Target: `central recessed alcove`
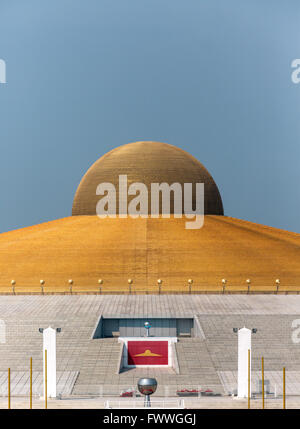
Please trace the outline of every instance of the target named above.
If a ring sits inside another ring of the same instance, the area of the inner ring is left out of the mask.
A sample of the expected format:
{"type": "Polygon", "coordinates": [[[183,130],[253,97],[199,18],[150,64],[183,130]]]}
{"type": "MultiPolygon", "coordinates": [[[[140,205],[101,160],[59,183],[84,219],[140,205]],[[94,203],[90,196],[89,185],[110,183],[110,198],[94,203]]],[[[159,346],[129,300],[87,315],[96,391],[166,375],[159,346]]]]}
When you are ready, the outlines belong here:
{"type": "Polygon", "coordinates": [[[146,336],[146,330],[144,326],[145,322],[149,322],[151,326],[149,333],[151,337],[194,337],[194,318],[165,318],[161,317],[137,318],[128,318],[130,317],[122,318],[107,318],[101,316],[98,322],[93,335],[93,339],[101,338],[124,337],[142,337],[146,336]]]}

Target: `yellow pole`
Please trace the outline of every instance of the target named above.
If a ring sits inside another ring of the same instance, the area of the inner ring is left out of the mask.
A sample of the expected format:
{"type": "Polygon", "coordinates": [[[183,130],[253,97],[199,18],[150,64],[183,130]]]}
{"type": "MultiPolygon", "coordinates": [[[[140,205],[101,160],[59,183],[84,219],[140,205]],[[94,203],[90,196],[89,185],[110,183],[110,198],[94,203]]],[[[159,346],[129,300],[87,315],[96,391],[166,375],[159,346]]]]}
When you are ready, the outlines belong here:
{"type": "Polygon", "coordinates": [[[283,367],[283,409],[287,408],[286,407],[286,393],[285,378],[285,367],[283,367]]]}
{"type": "Polygon", "coordinates": [[[248,349],[248,409],[250,409],[250,387],[251,383],[250,376],[251,378],[250,369],[250,349],[248,349]]]}
{"type": "Polygon", "coordinates": [[[47,409],[47,351],[45,348],[45,409],[47,409]]]}
{"type": "Polygon", "coordinates": [[[265,406],[265,400],[264,385],[264,359],[262,356],[262,406],[263,410],[265,406]]]}
{"type": "Polygon", "coordinates": [[[11,392],[10,377],[10,368],[8,368],[8,409],[12,408],[11,407],[11,392]]]}
{"type": "Polygon", "coordinates": [[[30,409],[32,409],[32,356],[30,359],[30,409]]]}

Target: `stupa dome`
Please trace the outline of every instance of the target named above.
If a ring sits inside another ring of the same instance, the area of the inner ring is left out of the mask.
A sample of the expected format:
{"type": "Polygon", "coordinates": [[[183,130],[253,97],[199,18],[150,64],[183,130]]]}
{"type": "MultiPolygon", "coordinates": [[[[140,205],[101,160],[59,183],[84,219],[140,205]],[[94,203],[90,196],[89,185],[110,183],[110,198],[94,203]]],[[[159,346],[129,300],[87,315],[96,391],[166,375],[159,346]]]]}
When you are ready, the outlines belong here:
{"type": "MultiPolygon", "coordinates": [[[[96,206],[99,198],[96,194],[97,186],[102,183],[111,183],[115,186],[116,190],[117,213],[119,213],[119,175],[127,175],[127,180],[128,186],[137,182],[145,184],[149,190],[152,183],[166,183],[170,185],[174,183],[180,183],[183,188],[184,183],[192,183],[194,190],[196,183],[204,183],[204,214],[219,215],[224,215],[222,200],[217,186],[212,177],[207,170],[198,160],[188,153],[178,147],[164,143],[148,141],[139,141],[141,142],[131,143],[118,147],[107,153],[97,160],[89,169],[82,179],[74,196],[72,215],[96,215],[96,206]]],[[[149,192],[148,214],[150,214],[151,205],[149,192]]],[[[193,190],[193,204],[195,207],[195,193],[193,190]]],[[[174,213],[172,200],[170,214],[174,213]]],[[[128,205],[130,201],[130,197],[128,197],[128,205]]]]}

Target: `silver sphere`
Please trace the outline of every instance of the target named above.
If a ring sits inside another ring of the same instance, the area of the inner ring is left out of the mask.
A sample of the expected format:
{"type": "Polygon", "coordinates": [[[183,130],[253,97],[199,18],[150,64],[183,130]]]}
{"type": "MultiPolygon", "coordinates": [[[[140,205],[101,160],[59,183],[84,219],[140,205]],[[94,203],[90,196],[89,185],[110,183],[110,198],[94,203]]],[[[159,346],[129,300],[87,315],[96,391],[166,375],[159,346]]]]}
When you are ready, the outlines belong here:
{"type": "Polygon", "coordinates": [[[156,391],[157,387],[157,380],[154,378],[140,378],[138,381],[137,385],[138,385],[139,392],[144,395],[150,395],[154,393],[156,391]]]}

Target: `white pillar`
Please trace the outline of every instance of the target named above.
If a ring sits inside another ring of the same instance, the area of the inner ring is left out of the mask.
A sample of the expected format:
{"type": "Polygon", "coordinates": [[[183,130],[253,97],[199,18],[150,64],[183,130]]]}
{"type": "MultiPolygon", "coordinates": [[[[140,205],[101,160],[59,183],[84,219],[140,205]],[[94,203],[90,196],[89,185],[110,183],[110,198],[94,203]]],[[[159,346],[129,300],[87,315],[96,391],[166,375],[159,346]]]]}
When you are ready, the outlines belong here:
{"type": "Polygon", "coordinates": [[[238,398],[248,398],[248,350],[250,350],[250,398],[251,396],[251,330],[244,327],[238,331],[238,398]]]}
{"type": "Polygon", "coordinates": [[[47,350],[47,397],[54,398],[56,397],[56,330],[49,327],[43,331],[43,368],[44,390],[44,398],[45,396],[45,350],[47,350]]]}

